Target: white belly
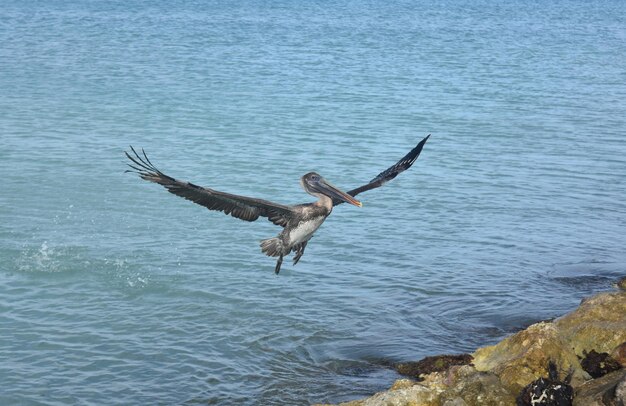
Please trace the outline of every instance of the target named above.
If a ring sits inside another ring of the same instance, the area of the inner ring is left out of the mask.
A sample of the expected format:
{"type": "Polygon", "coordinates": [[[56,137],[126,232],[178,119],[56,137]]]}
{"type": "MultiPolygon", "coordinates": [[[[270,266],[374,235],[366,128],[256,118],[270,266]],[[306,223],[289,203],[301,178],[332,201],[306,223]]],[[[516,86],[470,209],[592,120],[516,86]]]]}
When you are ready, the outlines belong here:
{"type": "Polygon", "coordinates": [[[297,227],[290,231],[289,236],[289,241],[290,245],[294,245],[310,239],[312,234],[319,228],[325,219],[325,217],[321,217],[309,220],[301,223],[297,227]]]}

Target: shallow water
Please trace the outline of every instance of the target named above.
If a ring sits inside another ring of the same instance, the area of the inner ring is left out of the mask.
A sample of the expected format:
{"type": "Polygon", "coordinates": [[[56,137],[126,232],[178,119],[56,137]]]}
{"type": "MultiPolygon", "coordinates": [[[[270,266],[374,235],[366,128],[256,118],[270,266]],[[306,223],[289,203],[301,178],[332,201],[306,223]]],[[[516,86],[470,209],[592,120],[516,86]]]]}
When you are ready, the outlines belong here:
{"type": "Polygon", "coordinates": [[[373,2],[248,2],[241,4],[162,2],[24,2],[0,6],[0,172],[3,176],[0,209],[0,404],[296,404],[353,399],[387,387],[396,375],[384,365],[443,352],[464,352],[496,340],[534,321],[557,316],[575,307],[583,296],[610,288],[612,280],[625,273],[626,197],[626,25],[622,2],[466,2],[453,5],[373,2]],[[360,195],[364,208],[340,205],[317,233],[297,267],[286,262],[279,277],[273,275],[274,260],[261,255],[257,242],[280,231],[266,220],[250,224],[196,206],[126,173],[123,152],[129,144],[146,149],[155,164],[167,174],[213,188],[288,203],[311,201],[298,186],[299,176],[313,169],[346,190],[363,184],[403,155],[429,132],[433,135],[414,167],[381,189],[360,195]]]}

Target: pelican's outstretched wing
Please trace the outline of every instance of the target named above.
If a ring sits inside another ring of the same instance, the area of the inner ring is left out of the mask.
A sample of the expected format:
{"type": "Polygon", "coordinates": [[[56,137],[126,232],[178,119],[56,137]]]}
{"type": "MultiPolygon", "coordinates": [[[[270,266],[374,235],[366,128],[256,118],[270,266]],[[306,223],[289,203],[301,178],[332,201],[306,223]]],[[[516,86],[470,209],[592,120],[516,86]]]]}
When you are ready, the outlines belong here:
{"type": "MultiPolygon", "coordinates": [[[[390,180],[394,179],[397,175],[411,167],[422,151],[424,145],[431,135],[429,134],[415,147],[407,154],[395,164],[379,174],[367,184],[347,192],[349,195],[354,196],[365,191],[380,187],[390,180]]],[[[338,205],[344,202],[337,199],[333,199],[333,205],[338,205]]]]}
{"type": "Polygon", "coordinates": [[[125,151],[125,155],[133,162],[128,164],[133,170],[128,172],[137,172],[142,179],[162,185],[170,192],[212,210],[221,211],[234,217],[247,221],[255,221],[261,216],[266,217],[276,225],[285,226],[294,213],[291,207],[260,199],[251,198],[222,192],[198,186],[188,182],[180,181],[162,173],[152,164],[143,150],[141,157],[131,145],[132,155],[125,151]]]}

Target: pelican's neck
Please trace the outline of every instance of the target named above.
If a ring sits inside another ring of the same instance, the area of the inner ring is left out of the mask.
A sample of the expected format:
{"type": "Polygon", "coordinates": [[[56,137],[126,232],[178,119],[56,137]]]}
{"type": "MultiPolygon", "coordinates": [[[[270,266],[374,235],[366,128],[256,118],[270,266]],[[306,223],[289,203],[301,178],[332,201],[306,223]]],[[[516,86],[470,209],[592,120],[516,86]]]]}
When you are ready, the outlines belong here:
{"type": "Polygon", "coordinates": [[[323,207],[327,209],[329,214],[332,210],[333,206],[333,200],[329,197],[320,193],[313,193],[311,194],[317,197],[318,197],[318,201],[313,204],[320,207],[323,207]]]}

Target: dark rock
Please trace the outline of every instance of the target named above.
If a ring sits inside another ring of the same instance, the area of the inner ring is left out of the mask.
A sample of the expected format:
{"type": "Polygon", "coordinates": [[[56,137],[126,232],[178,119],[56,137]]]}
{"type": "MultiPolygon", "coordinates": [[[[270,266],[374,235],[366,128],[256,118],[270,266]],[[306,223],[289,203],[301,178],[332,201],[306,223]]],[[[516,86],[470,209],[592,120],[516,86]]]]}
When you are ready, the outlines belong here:
{"type": "Polygon", "coordinates": [[[626,290],[626,277],[622,277],[617,283],[617,286],[619,289],[626,290]]]}
{"type": "Polygon", "coordinates": [[[585,357],[581,361],[582,368],[590,375],[594,378],[599,378],[611,372],[619,370],[621,368],[621,364],[610,356],[607,352],[599,353],[592,349],[590,352],[585,354],[585,357]]]}
{"type": "Polygon", "coordinates": [[[568,382],[571,377],[569,376],[563,381],[559,380],[557,369],[554,363],[550,362],[548,368],[549,374],[549,378],[539,378],[523,388],[516,400],[517,406],[571,406],[573,398],[573,389],[568,382]]]}
{"type": "Polygon", "coordinates": [[[419,361],[415,362],[401,363],[396,365],[395,368],[400,374],[406,375],[414,378],[420,380],[420,375],[424,375],[436,372],[441,372],[446,370],[452,366],[472,364],[471,363],[473,359],[470,354],[460,354],[456,355],[443,355],[427,357],[419,361]]]}

